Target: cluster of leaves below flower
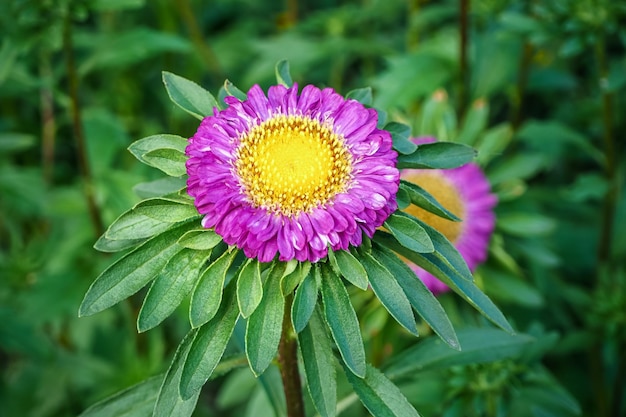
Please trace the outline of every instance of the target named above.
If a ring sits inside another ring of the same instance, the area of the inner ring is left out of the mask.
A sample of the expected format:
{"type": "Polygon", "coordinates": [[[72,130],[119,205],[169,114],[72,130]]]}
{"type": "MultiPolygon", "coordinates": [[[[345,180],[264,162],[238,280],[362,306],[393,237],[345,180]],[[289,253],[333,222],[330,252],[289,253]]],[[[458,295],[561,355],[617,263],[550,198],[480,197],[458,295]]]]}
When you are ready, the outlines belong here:
{"type": "MultiPolygon", "coordinates": [[[[317,263],[291,261],[263,263],[247,258],[236,247],[228,247],[215,232],[201,227],[200,216],[184,188],[186,139],[173,135],[156,135],[135,142],[129,149],[140,161],[157,168],[172,177],[138,186],[142,195],[151,196],[120,216],[96,243],[95,248],[108,253],[132,249],[103,272],[90,287],[80,308],[80,315],[92,315],[132,295],[152,281],[138,316],[138,331],[146,331],[160,324],[190,295],[189,317],[191,329],[180,345],[158,392],[154,409],[154,416],[191,415],[202,387],[214,375],[246,362],[257,376],[264,373],[276,356],[282,332],[291,332],[298,342],[308,389],[317,411],[323,416],[335,416],[336,404],[335,356],[339,358],[348,379],[364,405],[375,415],[411,416],[418,414],[395,385],[378,370],[367,364],[358,319],[347,292],[346,282],[366,291],[371,288],[391,315],[408,331],[417,336],[415,312],[451,347],[460,349],[457,336],[445,312],[435,297],[396,254],[401,255],[438,277],[495,324],[506,330],[512,330],[497,307],[474,285],[471,274],[461,256],[444,236],[418,219],[398,210],[385,221],[386,231],[378,231],[372,240],[364,237],[362,245],[349,251],[329,251],[328,257],[317,263]],[[239,320],[245,320],[244,352],[238,357],[222,358],[239,320]],[[290,308],[292,326],[283,326],[285,308],[290,308]]],[[[399,155],[398,168],[451,168],[464,164],[474,157],[473,149],[463,145],[443,142],[416,146],[409,141],[409,128],[397,123],[384,124],[380,125],[390,131],[399,155]]],[[[171,101],[200,120],[223,106],[223,96],[246,97],[227,80],[217,99],[195,83],[170,73],[163,73],[163,79],[171,101]]],[[[402,181],[397,198],[401,209],[412,203],[446,218],[458,220],[422,188],[402,181]]],[[[287,63],[277,64],[277,82],[291,86],[287,63]]],[[[347,95],[371,106],[371,90],[362,88],[347,95]]]]}

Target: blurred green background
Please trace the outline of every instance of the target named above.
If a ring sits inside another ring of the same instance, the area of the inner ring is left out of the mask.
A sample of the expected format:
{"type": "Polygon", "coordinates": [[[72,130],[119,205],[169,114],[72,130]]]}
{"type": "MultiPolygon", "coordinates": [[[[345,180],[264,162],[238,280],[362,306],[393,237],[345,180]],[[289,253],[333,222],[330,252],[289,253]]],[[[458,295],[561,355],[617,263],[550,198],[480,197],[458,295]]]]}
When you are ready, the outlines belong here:
{"type": "MultiPolygon", "coordinates": [[[[7,0],[0,9],[0,416],[74,416],[104,397],[165,370],[188,325],[184,309],[157,328],[138,335],[135,325],[140,299],[133,299],[96,315],[78,319],[77,308],[89,284],[113,259],[91,248],[106,226],[140,199],[143,183],[161,178],[158,172],[137,162],[126,149],[131,141],[160,132],[191,136],[198,124],[170,102],[160,80],[163,69],[191,79],[216,94],[226,77],[244,91],[256,82],[265,88],[274,81],[274,64],[288,58],[295,81],[334,88],[341,93],[371,85],[375,106],[387,112],[388,118],[412,125],[414,134],[471,144],[479,150],[478,158],[499,198],[497,228],[491,243],[489,260],[475,273],[478,283],[522,334],[497,349],[471,331],[489,326],[481,316],[452,294],[440,296],[446,310],[475,353],[440,361],[441,347],[425,327],[418,341],[405,335],[369,293],[353,293],[372,363],[394,371],[392,356],[407,348],[416,367],[413,378],[398,372],[398,384],[423,416],[626,416],[626,249],[626,199],[624,189],[626,110],[626,2],[605,0],[343,0],[174,0],[7,0]]],[[[206,385],[195,414],[199,416],[272,416],[271,397],[245,367],[206,385]]],[[[342,382],[340,409],[349,416],[368,415],[342,382]]]]}

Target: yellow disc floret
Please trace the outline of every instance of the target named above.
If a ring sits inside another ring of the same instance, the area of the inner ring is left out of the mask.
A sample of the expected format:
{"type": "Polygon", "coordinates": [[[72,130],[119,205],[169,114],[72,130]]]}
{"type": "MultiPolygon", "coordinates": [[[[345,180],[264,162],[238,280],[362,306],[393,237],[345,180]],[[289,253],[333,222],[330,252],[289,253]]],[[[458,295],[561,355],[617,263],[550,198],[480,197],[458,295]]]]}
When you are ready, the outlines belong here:
{"type": "Polygon", "coordinates": [[[342,137],[317,121],[303,116],[289,115],[277,115],[254,127],[240,138],[240,142],[235,155],[235,170],[252,205],[289,216],[310,210],[329,201],[337,194],[345,191],[350,181],[352,169],[352,159],[342,137]]]}

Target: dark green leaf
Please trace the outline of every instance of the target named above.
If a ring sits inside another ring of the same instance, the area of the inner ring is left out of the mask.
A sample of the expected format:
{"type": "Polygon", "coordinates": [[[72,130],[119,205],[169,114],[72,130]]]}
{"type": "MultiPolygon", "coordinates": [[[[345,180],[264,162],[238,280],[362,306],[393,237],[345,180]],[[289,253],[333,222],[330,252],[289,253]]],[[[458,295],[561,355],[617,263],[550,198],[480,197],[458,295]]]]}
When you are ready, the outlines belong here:
{"type": "Polygon", "coordinates": [[[293,292],[296,287],[304,280],[311,270],[311,262],[298,262],[296,266],[295,270],[290,273],[285,275],[282,280],[281,285],[283,295],[285,296],[293,292]]]}
{"type": "Polygon", "coordinates": [[[363,290],[367,290],[368,284],[367,273],[357,258],[353,256],[350,252],[342,250],[333,252],[339,272],[341,275],[354,285],[363,290]]]}
{"type": "Polygon", "coordinates": [[[145,298],[137,319],[137,328],[141,332],[151,329],[160,323],[172,313],[189,293],[198,279],[200,269],[210,255],[210,251],[197,251],[185,248],[173,255],[153,282],[145,298]]]}
{"type": "Polygon", "coordinates": [[[463,144],[448,142],[437,142],[419,145],[416,151],[408,155],[399,155],[397,167],[400,169],[408,168],[417,169],[427,168],[438,169],[444,169],[455,168],[466,164],[470,162],[474,159],[476,152],[473,148],[463,144]]]}
{"type": "Polygon", "coordinates": [[[119,216],[109,227],[104,234],[103,238],[107,240],[117,240],[124,241],[148,238],[161,233],[172,227],[172,223],[152,218],[136,212],[132,209],[119,216]]]}
{"type": "Polygon", "coordinates": [[[163,71],[162,76],[165,87],[172,102],[188,113],[201,120],[205,117],[213,114],[213,109],[218,106],[215,98],[207,91],[195,83],[184,78],[169,72],[163,71]]]}
{"type": "Polygon", "coordinates": [[[242,317],[247,318],[255,311],[262,299],[263,295],[263,284],[261,278],[260,263],[256,260],[249,260],[241,270],[237,282],[237,298],[239,307],[242,317]]]}
{"type": "Polygon", "coordinates": [[[102,252],[116,252],[131,248],[137,246],[141,243],[145,241],[145,239],[123,239],[125,240],[111,239],[107,238],[106,235],[102,235],[96,242],[94,245],[95,249],[102,252]]]}
{"type": "Polygon", "coordinates": [[[247,94],[242,91],[235,86],[231,81],[227,80],[225,80],[224,87],[224,91],[225,91],[227,95],[235,97],[241,101],[243,101],[247,99],[247,94]]]}
{"type": "Polygon", "coordinates": [[[134,212],[160,221],[171,223],[175,223],[187,220],[199,216],[197,209],[192,204],[184,204],[178,201],[159,198],[145,200],[137,204],[133,209],[134,212]]]}
{"type": "Polygon", "coordinates": [[[213,319],[199,328],[198,332],[194,339],[182,371],[180,386],[180,392],[183,399],[187,399],[196,394],[210,377],[221,359],[234,329],[239,313],[235,295],[235,285],[232,283],[225,288],[223,300],[213,319]]]}
{"type": "Polygon", "coordinates": [[[346,373],[348,380],[361,401],[374,417],[420,417],[417,412],[398,388],[383,374],[379,370],[368,364],[366,373],[363,378],[359,378],[347,370],[346,373]]]}
{"type": "Polygon", "coordinates": [[[318,295],[318,283],[320,272],[320,267],[316,265],[308,275],[297,288],[292,306],[291,315],[294,330],[298,333],[306,326],[317,303],[318,295]]]}
{"type": "Polygon", "coordinates": [[[290,74],[289,66],[289,62],[286,60],[282,60],[277,63],[275,68],[275,72],[277,83],[289,88],[293,85],[293,81],[290,74]]]}
{"type": "Polygon", "coordinates": [[[235,249],[224,253],[207,268],[202,274],[195,287],[191,298],[190,309],[190,322],[193,328],[198,327],[206,323],[213,318],[217,311],[222,299],[222,295],[226,274],[234,259],[237,252],[235,249]]]}
{"type": "Polygon", "coordinates": [[[149,240],[111,265],[97,277],[85,295],[79,310],[79,315],[84,316],[94,314],[111,306],[135,293],[153,279],[160,272],[171,257],[183,248],[175,242],[181,235],[194,226],[191,224],[184,224],[149,240]]]}
{"type": "Polygon", "coordinates": [[[150,165],[149,162],[144,159],[144,155],[153,151],[166,149],[173,150],[184,153],[188,143],[187,139],[180,136],[168,134],[160,134],[147,137],[136,141],[131,144],[128,149],[138,160],[146,164],[150,165]]]}
{"type": "Polygon", "coordinates": [[[149,165],[156,168],[173,177],[178,177],[186,174],[186,168],[185,163],[188,159],[185,153],[170,149],[157,149],[143,154],[143,160],[149,165]]]}
{"type": "Polygon", "coordinates": [[[285,302],[281,291],[280,284],[284,271],[285,266],[283,262],[277,262],[272,266],[265,284],[263,297],[260,304],[248,320],[246,331],[246,339],[245,350],[253,373],[258,376],[264,372],[276,355],[281,336],[285,302]]]}
{"type": "Polygon", "coordinates": [[[370,254],[363,254],[360,258],[361,263],[367,272],[370,284],[376,295],[387,310],[402,326],[414,335],[418,334],[417,327],[411,306],[409,301],[403,290],[396,280],[391,272],[370,254]]]}
{"type": "Polygon", "coordinates": [[[411,154],[416,151],[417,145],[410,140],[410,135],[411,131],[410,127],[404,124],[395,122],[391,122],[384,126],[384,130],[387,130],[392,135],[393,145],[394,149],[395,149],[402,154],[411,154]]]}
{"type": "Polygon", "coordinates": [[[91,406],[78,416],[81,417],[101,417],[122,416],[145,417],[151,417],[160,387],[164,377],[162,374],[145,380],[131,387],[117,393],[91,406]]]}
{"type": "Polygon", "coordinates": [[[357,317],[345,287],[340,277],[335,274],[329,266],[322,266],[322,280],[321,291],[324,307],[324,315],[333,337],[342,357],[344,362],[353,373],[361,377],[365,377],[366,367],[364,347],[357,317]]]}
{"type": "Polygon", "coordinates": [[[371,106],[373,102],[373,98],[372,91],[371,87],[366,87],[364,88],[360,88],[349,91],[346,95],[346,99],[353,99],[357,101],[366,106],[371,106]]]}
{"type": "Polygon", "coordinates": [[[317,308],[308,323],[298,335],[298,342],[303,362],[307,386],[315,407],[322,417],[330,417],[335,416],[337,397],[337,391],[336,376],[334,364],[334,356],[331,341],[323,321],[320,311],[317,308]]]}
{"type": "Polygon", "coordinates": [[[401,190],[405,190],[408,194],[410,202],[421,208],[437,215],[443,218],[454,221],[461,221],[458,217],[444,207],[428,192],[419,186],[410,182],[401,179],[400,188],[401,190]]]}
{"type": "Polygon", "coordinates": [[[385,226],[403,246],[417,253],[432,253],[435,249],[431,240],[431,239],[423,227],[413,218],[408,216],[397,214],[392,214],[384,223],[385,226]]]}
{"type": "Polygon", "coordinates": [[[203,229],[192,230],[186,233],[178,240],[178,244],[184,247],[197,250],[208,250],[213,248],[222,241],[221,236],[217,235],[213,230],[202,228],[203,229]]]}
{"type": "Polygon", "coordinates": [[[459,134],[456,139],[456,141],[473,147],[478,137],[487,125],[489,113],[489,105],[487,101],[481,98],[474,101],[464,117],[462,125],[459,134]]]}

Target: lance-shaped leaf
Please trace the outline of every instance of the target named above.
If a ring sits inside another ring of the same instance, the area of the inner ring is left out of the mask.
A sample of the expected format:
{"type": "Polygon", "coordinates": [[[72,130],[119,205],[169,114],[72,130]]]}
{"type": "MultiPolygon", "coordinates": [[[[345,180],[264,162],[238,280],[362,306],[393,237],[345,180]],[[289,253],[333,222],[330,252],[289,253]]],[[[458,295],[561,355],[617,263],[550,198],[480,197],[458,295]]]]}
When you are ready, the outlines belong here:
{"type": "Polygon", "coordinates": [[[197,84],[184,78],[169,72],[163,71],[162,78],[168,94],[172,102],[191,115],[201,120],[205,117],[213,114],[213,109],[218,106],[214,97],[206,90],[197,84]]]}
{"type": "Polygon", "coordinates": [[[115,239],[108,239],[104,233],[96,242],[93,247],[97,250],[103,252],[117,252],[132,248],[137,246],[146,240],[145,238],[135,239],[125,239],[121,240],[115,239]]]}
{"type": "Polygon", "coordinates": [[[189,293],[198,279],[200,268],[210,255],[210,251],[197,251],[189,249],[183,249],[171,258],[153,282],[145,298],[137,319],[137,327],[140,332],[153,328],[160,323],[172,313],[189,293]]]}
{"type": "Polygon", "coordinates": [[[350,252],[343,250],[333,251],[329,250],[328,255],[331,265],[337,274],[341,275],[354,285],[365,291],[368,287],[367,273],[357,258],[353,256],[350,252]]]}
{"type": "Polygon", "coordinates": [[[345,364],[353,373],[361,377],[365,376],[366,367],[364,347],[357,317],[345,287],[340,277],[335,274],[330,267],[322,266],[322,280],[321,291],[324,307],[324,315],[333,337],[345,364]]]}
{"type": "Polygon", "coordinates": [[[247,99],[247,94],[242,91],[234,85],[231,81],[227,80],[225,80],[223,87],[224,91],[226,95],[235,97],[241,101],[243,101],[247,99]]]}
{"type": "Polygon", "coordinates": [[[153,279],[163,268],[170,258],[183,248],[175,242],[179,237],[194,226],[193,224],[184,224],[157,236],[147,241],[111,265],[97,277],[88,290],[81,304],[79,311],[80,316],[91,315],[111,306],[135,293],[153,279]]]}
{"type": "Polygon", "coordinates": [[[95,417],[128,416],[151,416],[164,375],[159,375],[145,380],[131,387],[117,393],[91,406],[78,416],[80,417],[95,417]]]}
{"type": "Polygon", "coordinates": [[[155,417],[190,417],[195,409],[200,392],[199,389],[191,398],[184,400],[179,394],[179,387],[183,370],[184,364],[189,353],[192,342],[196,335],[198,329],[192,329],[185,337],[178,347],[159,392],[154,408],[152,416],[155,417]]]}
{"type": "Polygon", "coordinates": [[[184,153],[189,140],[177,135],[167,134],[159,134],[146,137],[136,141],[131,144],[128,149],[138,160],[146,164],[150,165],[149,162],[144,159],[144,155],[153,151],[166,149],[178,151],[180,153],[184,153]]]}
{"type": "Polygon", "coordinates": [[[297,288],[292,306],[291,315],[294,330],[298,333],[306,326],[317,303],[318,295],[318,283],[320,279],[320,267],[316,265],[312,268],[311,273],[302,282],[297,288]]]}
{"type": "Polygon", "coordinates": [[[400,286],[391,272],[370,254],[363,254],[360,259],[362,264],[367,272],[370,284],[376,295],[387,310],[402,326],[414,335],[418,334],[416,322],[411,305],[401,286],[400,286]]]}
{"type": "Polygon", "coordinates": [[[447,315],[438,300],[408,266],[408,265],[397,257],[393,252],[381,245],[375,244],[373,251],[373,256],[391,272],[406,295],[413,308],[433,330],[438,335],[451,347],[458,350],[460,347],[455,331],[447,315]]]}
{"type": "Polygon", "coordinates": [[[277,83],[289,88],[293,85],[293,81],[291,75],[290,76],[289,62],[283,59],[276,64],[275,68],[275,72],[277,83]]]}
{"type": "Polygon", "coordinates": [[[236,250],[225,252],[206,269],[201,275],[193,291],[190,306],[190,323],[194,328],[202,325],[212,319],[218,310],[221,301],[226,274],[232,263],[237,252],[236,250]]]}
{"type": "Polygon", "coordinates": [[[262,299],[263,295],[263,285],[261,277],[260,264],[256,259],[254,260],[249,260],[240,271],[237,281],[237,298],[239,307],[242,317],[247,318],[255,311],[262,299]]]}
{"type": "Polygon", "coordinates": [[[403,246],[415,252],[422,253],[430,253],[435,250],[430,237],[424,228],[412,216],[404,215],[402,212],[397,214],[392,214],[384,223],[385,226],[403,246]]]}
{"type": "Polygon", "coordinates": [[[298,335],[298,343],[303,361],[306,380],[308,389],[316,409],[322,417],[331,417],[336,415],[337,391],[336,374],[334,364],[334,355],[332,349],[332,343],[326,329],[319,309],[316,309],[310,320],[303,330],[298,335]]]}
{"type": "Polygon", "coordinates": [[[248,320],[245,337],[245,350],[253,373],[258,376],[264,372],[276,355],[281,336],[285,302],[280,286],[281,281],[285,268],[285,262],[277,262],[272,267],[265,283],[263,297],[260,303],[248,320]]]}
{"type": "Polygon", "coordinates": [[[417,149],[417,145],[410,140],[410,135],[411,131],[410,127],[404,124],[395,122],[391,122],[384,126],[384,129],[391,133],[393,143],[393,147],[399,152],[406,155],[411,154],[417,149]]]}
{"type": "Polygon", "coordinates": [[[108,228],[101,239],[99,239],[101,245],[105,242],[115,240],[126,242],[138,239],[143,239],[157,235],[165,231],[171,227],[172,223],[152,218],[136,212],[131,209],[120,215],[108,228]]]}
{"type": "Polygon", "coordinates": [[[461,219],[441,205],[431,194],[419,186],[410,182],[401,179],[400,189],[406,192],[410,200],[410,202],[421,208],[437,215],[443,218],[454,221],[460,221],[461,219]]]}
{"type": "Polygon", "coordinates": [[[178,201],[162,198],[155,198],[145,200],[137,204],[132,210],[137,213],[154,219],[166,222],[173,223],[184,221],[199,216],[199,213],[193,204],[186,204],[178,201]]]}
{"type": "Polygon", "coordinates": [[[346,369],[346,373],[348,380],[361,401],[373,416],[396,417],[420,417],[417,412],[398,388],[382,373],[379,370],[368,364],[365,376],[363,378],[359,378],[346,369]]]}
{"type": "Polygon", "coordinates": [[[211,376],[222,357],[235,326],[239,313],[235,295],[235,285],[233,281],[225,288],[223,300],[215,316],[207,323],[200,327],[194,339],[183,368],[180,384],[180,393],[183,399],[187,399],[196,394],[211,376]]]}
{"type": "Polygon", "coordinates": [[[446,169],[455,168],[466,164],[472,161],[476,154],[475,150],[469,146],[457,143],[447,142],[436,142],[434,143],[422,144],[411,154],[399,156],[397,167],[400,169],[410,168],[417,169],[431,168],[432,169],[446,169]]]}
{"type": "Polygon", "coordinates": [[[311,270],[311,262],[297,262],[295,269],[290,273],[286,273],[281,282],[281,288],[284,296],[285,296],[293,292],[296,288],[307,276],[311,270]]]}
{"type": "Polygon", "coordinates": [[[209,229],[202,228],[200,229],[192,230],[186,233],[178,240],[178,244],[186,248],[198,250],[208,250],[212,249],[223,240],[220,235],[209,229]]]}
{"type": "Polygon", "coordinates": [[[149,165],[162,171],[168,175],[175,177],[179,177],[187,173],[185,163],[187,159],[185,153],[172,149],[156,149],[143,155],[143,160],[149,165]]]}
{"type": "Polygon", "coordinates": [[[346,99],[351,99],[355,100],[359,102],[365,106],[371,106],[373,102],[372,87],[365,87],[364,88],[360,88],[349,91],[346,95],[346,99]]]}

